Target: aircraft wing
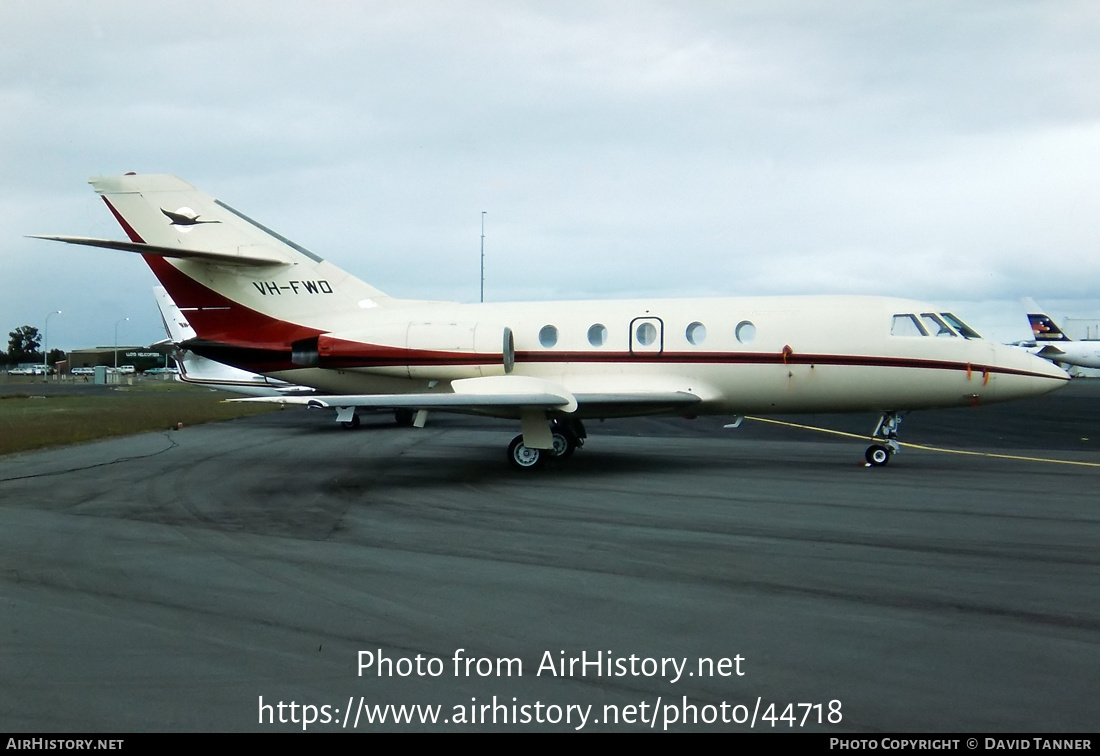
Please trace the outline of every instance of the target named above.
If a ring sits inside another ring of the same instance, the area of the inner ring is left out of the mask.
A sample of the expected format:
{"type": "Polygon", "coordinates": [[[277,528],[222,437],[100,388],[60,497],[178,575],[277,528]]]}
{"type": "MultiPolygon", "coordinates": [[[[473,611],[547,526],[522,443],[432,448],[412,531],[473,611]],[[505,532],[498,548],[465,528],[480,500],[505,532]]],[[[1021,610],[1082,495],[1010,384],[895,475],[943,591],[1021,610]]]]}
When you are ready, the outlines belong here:
{"type": "Polygon", "coordinates": [[[553,394],[489,394],[476,396],[454,393],[422,393],[418,394],[354,395],[327,395],[323,397],[299,397],[287,396],[269,401],[282,404],[303,404],[317,408],[334,408],[345,407],[409,409],[467,409],[515,407],[532,407],[555,408],[565,406],[567,402],[566,398],[553,394]]]}
{"type": "Polygon", "coordinates": [[[302,396],[288,396],[239,399],[230,401],[265,401],[271,403],[305,405],[318,408],[361,407],[485,411],[489,412],[539,408],[560,410],[569,413],[575,412],[580,405],[596,405],[618,407],[629,405],[671,406],[692,405],[702,401],[702,397],[689,391],[642,389],[635,391],[587,393],[574,393],[559,384],[539,378],[508,375],[456,380],[451,383],[452,391],[399,394],[334,395],[308,397],[302,396]]]}

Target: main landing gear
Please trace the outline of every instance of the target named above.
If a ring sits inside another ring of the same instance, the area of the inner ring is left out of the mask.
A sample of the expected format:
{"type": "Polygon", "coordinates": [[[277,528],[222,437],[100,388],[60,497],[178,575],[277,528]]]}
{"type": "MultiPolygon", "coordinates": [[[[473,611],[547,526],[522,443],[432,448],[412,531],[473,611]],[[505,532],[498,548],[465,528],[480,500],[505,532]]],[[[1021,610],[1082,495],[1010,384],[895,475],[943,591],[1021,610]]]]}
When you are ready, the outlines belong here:
{"type": "Polygon", "coordinates": [[[900,446],[897,440],[897,431],[905,414],[895,411],[889,411],[883,413],[872,435],[873,444],[866,449],[865,458],[868,464],[875,467],[887,465],[892,456],[900,451],[900,446]]]}
{"type": "Polygon", "coordinates": [[[513,467],[522,470],[531,470],[542,466],[549,460],[567,460],[576,450],[582,446],[587,435],[584,427],[579,419],[555,419],[550,422],[552,445],[550,449],[537,449],[524,445],[522,433],[515,437],[508,446],[508,458],[513,467]]]}

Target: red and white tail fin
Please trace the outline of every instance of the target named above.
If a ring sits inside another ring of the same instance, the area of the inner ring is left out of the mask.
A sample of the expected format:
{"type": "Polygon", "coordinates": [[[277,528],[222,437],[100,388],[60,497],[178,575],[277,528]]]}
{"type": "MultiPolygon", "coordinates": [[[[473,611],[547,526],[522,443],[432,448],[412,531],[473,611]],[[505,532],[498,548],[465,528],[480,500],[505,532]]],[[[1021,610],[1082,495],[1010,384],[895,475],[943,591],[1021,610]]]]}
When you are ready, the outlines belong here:
{"type": "Polygon", "coordinates": [[[117,249],[140,253],[196,332],[197,340],[214,346],[273,351],[272,360],[281,363],[294,343],[333,329],[350,314],[392,303],[386,294],[354,277],[219,200],[204,193],[173,175],[128,175],[94,178],[90,182],[129,237],[128,242],[77,237],[40,237],[76,244],[117,249]]]}

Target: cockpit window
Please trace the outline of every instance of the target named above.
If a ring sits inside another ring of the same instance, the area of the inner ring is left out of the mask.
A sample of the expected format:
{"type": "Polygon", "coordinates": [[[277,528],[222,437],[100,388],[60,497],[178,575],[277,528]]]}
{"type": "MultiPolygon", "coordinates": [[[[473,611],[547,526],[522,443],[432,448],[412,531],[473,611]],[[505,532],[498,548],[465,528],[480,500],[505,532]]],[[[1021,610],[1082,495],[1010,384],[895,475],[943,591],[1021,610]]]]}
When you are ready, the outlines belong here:
{"type": "Polygon", "coordinates": [[[956,333],[934,313],[922,313],[921,318],[928,332],[933,335],[939,337],[956,337],[956,333]]]}
{"type": "Polygon", "coordinates": [[[953,314],[948,312],[944,312],[940,315],[966,339],[982,339],[981,335],[959,319],[953,314]]]}
{"type": "Polygon", "coordinates": [[[926,332],[914,314],[894,314],[891,327],[891,335],[898,336],[927,336],[926,332]]]}

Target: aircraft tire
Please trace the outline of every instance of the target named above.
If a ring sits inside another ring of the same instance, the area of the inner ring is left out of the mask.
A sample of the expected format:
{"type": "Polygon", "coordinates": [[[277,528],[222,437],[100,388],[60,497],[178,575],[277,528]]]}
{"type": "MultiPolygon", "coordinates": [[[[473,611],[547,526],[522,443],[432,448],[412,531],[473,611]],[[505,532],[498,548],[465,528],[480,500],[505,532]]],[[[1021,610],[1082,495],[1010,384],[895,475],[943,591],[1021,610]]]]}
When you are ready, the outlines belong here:
{"type": "Polygon", "coordinates": [[[568,434],[561,431],[556,430],[552,432],[553,445],[550,456],[555,459],[568,459],[574,452],[579,444],[568,434]]]}
{"type": "Polygon", "coordinates": [[[868,447],[865,453],[865,460],[872,466],[884,466],[889,462],[892,455],[891,451],[887,446],[876,444],[868,447]]]}
{"type": "Polygon", "coordinates": [[[346,429],[354,429],[360,426],[361,421],[358,415],[354,415],[350,421],[345,421],[340,424],[346,429]]]}
{"type": "Polygon", "coordinates": [[[520,470],[532,470],[541,467],[545,462],[550,453],[546,451],[527,447],[523,444],[522,434],[515,437],[508,446],[508,459],[513,467],[520,470]]]}
{"type": "Polygon", "coordinates": [[[403,427],[409,427],[413,425],[415,415],[414,410],[402,408],[394,411],[394,417],[397,425],[403,427]]]}

